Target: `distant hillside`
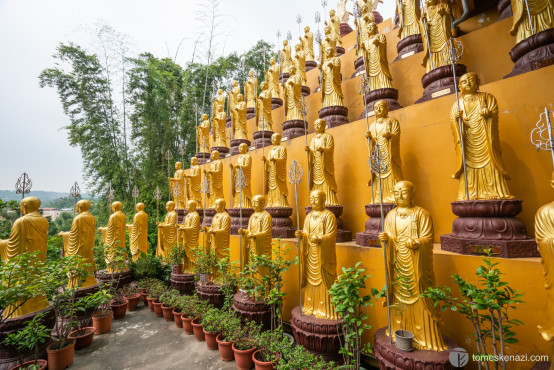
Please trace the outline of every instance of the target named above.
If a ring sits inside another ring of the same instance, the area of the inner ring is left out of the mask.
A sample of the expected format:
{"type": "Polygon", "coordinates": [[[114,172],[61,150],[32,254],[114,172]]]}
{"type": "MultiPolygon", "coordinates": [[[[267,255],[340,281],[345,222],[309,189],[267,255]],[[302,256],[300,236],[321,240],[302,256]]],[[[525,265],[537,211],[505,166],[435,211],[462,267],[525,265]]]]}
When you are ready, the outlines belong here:
{"type": "MultiPolygon", "coordinates": [[[[43,205],[51,201],[61,198],[68,197],[70,193],[65,193],[49,191],[33,190],[26,196],[35,196],[42,200],[41,201],[43,205]]],[[[5,201],[12,200],[17,200],[17,201],[21,200],[21,194],[16,194],[16,192],[12,190],[0,190],[0,199],[5,201]]],[[[82,194],[82,198],[90,198],[90,194],[82,194]]]]}

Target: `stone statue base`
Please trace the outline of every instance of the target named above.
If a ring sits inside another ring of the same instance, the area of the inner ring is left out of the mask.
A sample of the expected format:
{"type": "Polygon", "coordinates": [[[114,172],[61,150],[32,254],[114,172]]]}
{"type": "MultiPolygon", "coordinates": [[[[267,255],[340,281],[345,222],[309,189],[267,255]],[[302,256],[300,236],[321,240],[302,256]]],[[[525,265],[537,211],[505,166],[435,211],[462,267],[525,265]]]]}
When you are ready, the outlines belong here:
{"type": "Polygon", "coordinates": [[[263,324],[263,330],[271,330],[271,311],[270,306],[263,301],[258,301],[252,300],[244,291],[240,290],[234,295],[233,309],[240,315],[243,322],[247,320],[253,321],[259,324],[263,324]]]}
{"type": "Polygon", "coordinates": [[[96,277],[97,281],[101,284],[109,283],[112,281],[116,282],[117,286],[117,289],[129,284],[132,282],[133,278],[130,270],[126,270],[121,272],[110,273],[109,274],[106,269],[96,272],[96,277]]]}
{"type": "Polygon", "coordinates": [[[554,29],[549,29],[529,37],[526,39],[515,45],[509,53],[512,60],[515,63],[512,72],[505,76],[504,78],[512,77],[517,75],[535,70],[552,65],[554,65],[554,29]]]}
{"type": "Polygon", "coordinates": [[[290,120],[283,122],[282,126],[283,130],[282,136],[284,140],[285,137],[289,140],[305,135],[305,121],[301,120],[290,120]]]}
{"type": "Polygon", "coordinates": [[[205,217],[205,219],[202,219],[201,227],[202,226],[206,226],[211,227],[213,218],[215,216],[216,212],[217,211],[213,208],[204,208],[203,210],[203,214],[205,217]]]}
{"type": "Polygon", "coordinates": [[[530,369],[533,370],[550,370],[551,368],[551,362],[538,362],[530,369]]]}
{"type": "Polygon", "coordinates": [[[272,110],[276,109],[282,106],[283,104],[283,100],[279,98],[272,98],[271,102],[272,106],[272,110]]]}
{"type": "Polygon", "coordinates": [[[363,119],[367,116],[367,117],[371,117],[375,115],[374,106],[378,101],[383,100],[387,102],[389,107],[389,112],[395,110],[403,108],[398,102],[398,90],[393,88],[384,88],[370,91],[369,93],[365,95],[366,108],[361,114],[358,118],[358,120],[363,119]]]}
{"type": "Polygon", "coordinates": [[[527,235],[525,224],[515,216],[522,211],[522,200],[514,199],[506,199],[504,200],[482,200],[456,201],[451,203],[453,213],[459,217],[454,220],[452,227],[452,234],[441,235],[441,249],[461,254],[472,255],[485,255],[485,248],[490,248],[495,256],[507,258],[532,257],[539,257],[535,240],[527,235]]]}
{"type": "Polygon", "coordinates": [[[311,91],[309,87],[307,86],[302,86],[301,88],[302,92],[302,96],[305,97],[310,95],[311,91]]]}
{"type": "Polygon", "coordinates": [[[403,39],[399,40],[396,47],[397,49],[398,55],[393,62],[397,61],[424,51],[423,42],[421,34],[417,34],[411,35],[403,39]]]}
{"type": "Polygon", "coordinates": [[[196,286],[196,292],[199,298],[205,301],[207,301],[215,307],[221,309],[223,306],[225,298],[224,293],[220,289],[220,285],[212,284],[214,283],[209,283],[205,285],[198,282],[196,286]]]}
{"type": "Polygon", "coordinates": [[[251,143],[249,140],[241,139],[234,139],[230,141],[230,146],[231,146],[230,150],[230,154],[231,156],[239,154],[239,145],[243,143],[245,143],[248,147],[252,144],[251,143]]]}
{"type": "Polygon", "coordinates": [[[343,55],[344,55],[345,51],[346,50],[342,47],[336,46],[336,56],[339,57],[343,55]]]}
{"type": "Polygon", "coordinates": [[[379,12],[377,11],[373,11],[375,22],[377,24],[381,23],[382,21],[383,23],[383,18],[379,12]]]}
{"type": "Polygon", "coordinates": [[[253,208],[228,208],[227,211],[231,218],[231,235],[238,235],[238,228],[247,229],[248,223],[250,217],[254,212],[253,208]],[[242,225],[240,219],[241,209],[242,211],[242,225]]]}
{"type": "Polygon", "coordinates": [[[199,153],[195,153],[195,155],[198,159],[198,164],[201,165],[205,164],[210,158],[210,153],[204,152],[197,152],[199,153]]]}
{"type": "Polygon", "coordinates": [[[301,313],[300,306],[297,306],[292,309],[290,323],[296,343],[303,346],[309,351],[314,354],[319,355],[327,361],[334,361],[338,364],[343,363],[343,358],[339,351],[341,347],[341,343],[344,343],[344,336],[338,320],[319,319],[312,315],[308,316],[301,313]]]}
{"type": "Polygon", "coordinates": [[[317,62],[315,61],[305,61],[306,72],[315,68],[317,68],[317,62]]]}
{"type": "MultiPolygon", "coordinates": [[[[340,243],[352,241],[352,232],[348,230],[344,230],[343,220],[339,217],[343,214],[343,207],[339,205],[340,206],[326,206],[325,208],[330,211],[335,215],[337,222],[337,233],[336,242],[340,243]]],[[[305,212],[307,216],[312,210],[312,206],[307,206],[309,207],[305,207],[305,212]]]]}
{"type": "Polygon", "coordinates": [[[445,342],[449,349],[440,352],[425,350],[415,350],[411,352],[407,352],[399,350],[394,343],[392,345],[389,338],[386,333],[387,326],[378,330],[375,335],[375,343],[374,347],[375,355],[379,363],[379,368],[382,370],[434,369],[449,370],[459,369],[453,366],[449,360],[449,356],[452,350],[459,346],[446,336],[444,336],[445,342]]]}
{"type": "Polygon", "coordinates": [[[253,135],[254,140],[254,144],[257,149],[267,146],[271,146],[271,136],[275,133],[272,131],[265,130],[263,131],[255,131],[253,135]]]}
{"type": "Polygon", "coordinates": [[[348,118],[348,108],[341,106],[331,106],[320,109],[318,113],[320,118],[325,120],[327,124],[327,128],[330,128],[338,126],[349,123],[348,118]]]}
{"type": "Polygon", "coordinates": [[[178,209],[176,208],[175,210],[177,214],[178,218],[177,217],[177,222],[179,225],[183,225],[184,224],[184,220],[188,212],[186,209],[178,209]]]}
{"type": "Polygon", "coordinates": [[[255,108],[254,108],[250,107],[252,108],[247,108],[246,112],[247,114],[246,119],[247,117],[247,120],[251,119],[256,117],[256,113],[255,108]]]}
{"type": "MultiPolygon", "coordinates": [[[[41,313],[45,314],[42,324],[50,329],[53,329],[56,323],[55,313],[51,307],[47,307],[47,308],[18,317],[6,319],[0,327],[0,369],[10,369],[18,365],[19,365],[19,357],[17,349],[11,346],[8,346],[2,343],[8,335],[21,330],[27,326],[27,322],[31,320],[37,315],[41,313]]],[[[47,359],[46,347],[52,343],[52,339],[48,338],[43,344],[39,344],[38,353],[38,359],[47,359]]],[[[20,352],[24,362],[34,360],[34,351],[25,349],[20,352]]]]}
{"type": "Polygon", "coordinates": [[[171,288],[179,290],[180,294],[191,295],[194,293],[195,287],[195,275],[191,273],[182,273],[178,274],[172,272],[170,278],[171,288]]]}
{"type": "Polygon", "coordinates": [[[290,217],[293,213],[293,209],[290,207],[266,207],[265,210],[271,215],[272,219],[272,238],[294,238],[296,229],[293,227],[293,223],[290,217]]]}
{"type": "Polygon", "coordinates": [[[365,70],[364,61],[362,56],[359,56],[354,62],[354,64],[355,70],[351,77],[352,78],[354,78],[362,74],[365,74],[365,70]]]}
{"type": "Polygon", "coordinates": [[[348,23],[345,23],[341,22],[340,25],[340,34],[341,38],[344,37],[350,33],[354,31],[353,30],[348,23]]]}
{"type": "Polygon", "coordinates": [[[281,83],[285,83],[288,79],[290,76],[290,74],[288,73],[281,73],[279,76],[279,82],[281,83]]]}
{"type": "MultiPolygon", "coordinates": [[[[417,104],[447,95],[455,93],[454,85],[454,81],[451,64],[446,66],[439,67],[425,74],[421,79],[422,85],[424,89],[423,96],[415,102],[417,104]]],[[[467,66],[460,64],[456,64],[456,73],[457,81],[467,70],[467,66]]]]}
{"type": "Polygon", "coordinates": [[[511,4],[511,0],[500,0],[497,6],[498,14],[499,12],[500,16],[497,20],[497,22],[501,21],[502,20],[513,16],[511,4]]]}
{"type": "MultiPolygon", "coordinates": [[[[364,232],[356,233],[356,244],[361,246],[368,247],[381,248],[381,244],[378,239],[378,235],[383,229],[381,221],[381,205],[377,203],[375,204],[369,204],[365,205],[365,212],[370,218],[366,220],[364,232]]],[[[396,207],[396,203],[383,203],[383,217],[385,217],[392,209],[396,207]]]]}
{"type": "Polygon", "coordinates": [[[210,148],[210,152],[217,151],[220,153],[220,159],[224,158],[226,153],[227,154],[228,154],[230,150],[228,147],[222,146],[214,146],[210,148]]]}

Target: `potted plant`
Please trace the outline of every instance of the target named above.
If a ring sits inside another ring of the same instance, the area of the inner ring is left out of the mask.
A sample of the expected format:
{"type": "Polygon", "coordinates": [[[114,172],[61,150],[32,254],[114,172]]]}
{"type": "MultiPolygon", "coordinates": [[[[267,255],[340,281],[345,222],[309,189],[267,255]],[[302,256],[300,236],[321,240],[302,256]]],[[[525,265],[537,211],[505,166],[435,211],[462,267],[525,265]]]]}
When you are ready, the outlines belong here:
{"type": "Polygon", "coordinates": [[[124,297],[124,291],[121,289],[115,289],[112,300],[110,302],[110,307],[113,312],[113,319],[123,319],[126,313],[128,301],[124,297]]]}
{"type": "Polygon", "coordinates": [[[222,324],[225,319],[225,315],[222,314],[222,311],[216,308],[210,308],[202,317],[202,325],[207,347],[210,350],[217,350],[218,346],[216,338],[221,331],[222,324]]]}
{"type": "Polygon", "coordinates": [[[219,286],[219,290],[224,294],[224,303],[222,309],[226,310],[230,313],[232,312],[233,302],[233,298],[235,293],[238,280],[237,276],[240,269],[240,265],[238,261],[230,262],[230,249],[224,250],[225,257],[218,260],[217,261],[215,268],[218,271],[218,275],[215,282],[219,286]]]}
{"type": "Polygon", "coordinates": [[[162,304],[161,307],[164,319],[168,322],[174,320],[173,313],[173,302],[175,297],[179,295],[178,291],[174,289],[170,289],[163,292],[159,299],[162,304]]]}
{"type": "MultiPolygon", "coordinates": [[[[414,334],[404,328],[403,312],[406,310],[403,300],[398,303],[392,304],[391,308],[395,309],[400,315],[401,330],[394,330],[395,342],[396,347],[401,350],[406,352],[410,352],[414,350],[413,343],[414,334]]],[[[391,284],[398,286],[398,292],[403,296],[413,296],[411,289],[412,289],[412,273],[404,273],[408,270],[401,261],[396,261],[394,268],[394,275],[395,277],[391,284]]]]}
{"type": "Polygon", "coordinates": [[[232,313],[226,311],[222,311],[223,315],[221,324],[220,329],[220,334],[216,338],[217,343],[221,358],[224,361],[233,361],[235,357],[234,356],[234,352],[232,348],[234,334],[240,331],[241,327],[241,323],[240,318],[236,316],[232,313]]]}
{"type": "Polygon", "coordinates": [[[193,330],[196,340],[201,341],[205,341],[205,336],[203,330],[202,319],[211,306],[208,302],[199,299],[194,301],[193,312],[194,319],[192,321],[193,330]]]}
{"type": "Polygon", "coordinates": [[[360,294],[361,290],[366,288],[366,281],[369,276],[365,274],[365,269],[359,267],[362,262],[358,262],[353,268],[342,268],[342,273],[330,288],[331,301],[341,321],[341,325],[345,340],[343,345],[339,352],[344,355],[344,367],[347,369],[359,369],[361,364],[361,354],[371,354],[371,348],[369,342],[362,346],[362,335],[366,330],[372,329],[370,325],[363,323],[369,319],[368,315],[363,313],[363,309],[369,306],[373,306],[375,300],[381,296],[380,292],[372,287],[369,294],[360,294]]]}
{"type": "Polygon", "coordinates": [[[163,317],[162,303],[159,299],[166,290],[166,287],[162,285],[164,284],[159,283],[161,284],[156,284],[151,287],[149,291],[149,295],[147,299],[152,300],[152,304],[154,309],[155,315],[158,317],[163,317]]]}
{"type": "Polygon", "coordinates": [[[184,245],[175,244],[167,257],[167,261],[166,262],[172,266],[172,273],[178,274],[182,274],[183,261],[186,254],[184,245]]]}
{"type": "Polygon", "coordinates": [[[283,336],[280,330],[273,331],[269,330],[267,331],[263,331],[259,333],[256,339],[256,347],[258,350],[253,353],[252,358],[254,362],[256,370],[273,370],[279,358],[282,351],[289,346],[289,340],[283,336]]]}
{"type": "Polygon", "coordinates": [[[210,276],[217,264],[217,259],[214,253],[211,249],[205,250],[201,245],[193,250],[195,261],[194,267],[195,273],[198,279],[199,284],[204,285],[208,285],[210,282],[210,276]]]}
{"type": "Polygon", "coordinates": [[[191,296],[181,296],[179,302],[179,307],[181,310],[181,318],[183,323],[183,327],[185,334],[189,335],[193,335],[193,330],[192,321],[195,319],[194,314],[194,307],[199,298],[195,295],[191,296]]]}
{"type": "Polygon", "coordinates": [[[19,357],[19,365],[11,369],[32,370],[42,370],[46,368],[47,364],[47,360],[38,359],[39,353],[39,345],[44,343],[50,336],[51,329],[46,328],[42,323],[45,315],[42,313],[37,315],[30,321],[25,323],[27,324],[24,329],[8,334],[2,344],[15,347],[17,349],[19,357]],[[27,349],[34,353],[34,360],[23,363],[21,351],[27,349]]]}
{"type": "Polygon", "coordinates": [[[123,298],[127,300],[128,301],[127,306],[127,310],[129,311],[133,311],[137,308],[139,301],[141,297],[138,286],[135,284],[130,284],[121,288],[122,294],[123,294],[123,298]]]}
{"type": "Polygon", "coordinates": [[[101,289],[96,293],[95,298],[97,302],[97,306],[99,310],[92,316],[93,327],[95,328],[95,334],[101,334],[109,332],[111,329],[111,325],[113,316],[113,312],[110,308],[110,303],[112,296],[106,289],[101,289]]]}
{"type": "Polygon", "coordinates": [[[183,327],[182,314],[182,296],[178,295],[176,296],[175,296],[172,303],[173,309],[172,313],[175,324],[177,328],[181,328],[183,327]]]}
{"type": "Polygon", "coordinates": [[[76,314],[77,321],[73,323],[73,326],[78,328],[69,334],[69,338],[75,339],[75,350],[80,350],[86,348],[92,343],[95,327],[91,326],[92,317],[91,313],[95,312],[99,305],[99,297],[102,293],[98,291],[92,294],[89,294],[84,297],[77,300],[75,304],[76,314]]]}
{"type": "Polygon", "coordinates": [[[284,348],[278,361],[275,367],[276,370],[295,370],[300,369],[321,370],[334,369],[334,362],[327,362],[318,356],[311,353],[301,345],[294,345],[292,346],[288,346],[284,348]]]}
{"type": "Polygon", "coordinates": [[[143,286],[147,293],[145,297],[148,306],[151,312],[155,312],[153,302],[159,298],[159,291],[163,289],[163,284],[160,280],[154,279],[147,279],[142,281],[141,286],[143,286]]]}
{"type": "Polygon", "coordinates": [[[238,332],[235,332],[230,338],[233,342],[232,348],[234,352],[236,362],[238,370],[248,370],[252,367],[253,361],[252,356],[256,349],[256,339],[261,330],[261,326],[253,321],[247,321],[238,332]]]}

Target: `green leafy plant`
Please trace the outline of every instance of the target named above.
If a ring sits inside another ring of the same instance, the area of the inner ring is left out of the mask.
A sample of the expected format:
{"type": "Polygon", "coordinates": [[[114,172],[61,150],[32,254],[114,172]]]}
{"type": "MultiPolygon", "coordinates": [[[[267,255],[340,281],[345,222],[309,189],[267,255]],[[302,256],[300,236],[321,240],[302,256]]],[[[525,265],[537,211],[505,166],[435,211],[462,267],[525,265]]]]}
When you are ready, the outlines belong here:
{"type": "Polygon", "coordinates": [[[276,370],[296,370],[300,369],[321,370],[334,369],[334,362],[327,362],[321,358],[309,352],[307,349],[300,345],[293,345],[285,348],[282,352],[280,357],[275,367],[276,370]]]}
{"type": "Polygon", "coordinates": [[[213,334],[220,333],[222,329],[224,320],[226,319],[226,310],[220,310],[216,308],[210,308],[202,317],[202,325],[205,331],[213,334]]]}
{"type": "Polygon", "coordinates": [[[226,339],[230,342],[234,342],[235,348],[242,350],[247,350],[256,347],[256,341],[262,328],[262,324],[258,324],[253,321],[247,320],[240,328],[239,330],[233,333],[228,333],[226,339]]]}
{"type": "Polygon", "coordinates": [[[176,265],[180,266],[183,264],[183,260],[186,255],[186,251],[184,245],[178,245],[176,242],[171,249],[170,253],[168,254],[166,262],[172,265],[176,265]]]}
{"type": "Polygon", "coordinates": [[[222,311],[222,320],[220,328],[221,336],[221,341],[228,342],[232,341],[234,334],[241,330],[241,322],[240,318],[233,313],[229,313],[228,311],[222,311]]]}
{"type": "Polygon", "coordinates": [[[96,304],[96,307],[98,307],[100,315],[102,317],[107,315],[109,310],[110,310],[110,303],[113,297],[109,292],[108,290],[104,289],[99,289],[93,296],[92,300],[95,302],[90,304],[96,304]]]}
{"type": "Polygon", "coordinates": [[[256,346],[259,352],[260,360],[266,362],[274,362],[280,357],[282,352],[290,346],[289,340],[283,336],[283,333],[279,330],[271,331],[273,330],[267,330],[259,333],[256,338],[256,346]]]}
{"type": "MultiPolygon", "coordinates": [[[[73,327],[77,327],[77,331],[78,335],[82,335],[86,334],[86,328],[90,326],[90,323],[92,319],[92,314],[99,308],[102,303],[102,297],[104,293],[102,290],[99,290],[94,293],[86,295],[86,296],[76,300],[75,305],[76,321],[72,325],[73,327]]],[[[109,302],[108,298],[105,299],[109,302]]]]}
{"type": "Polygon", "coordinates": [[[160,295],[159,299],[162,304],[167,307],[174,307],[175,301],[176,298],[179,297],[179,293],[177,290],[173,289],[167,289],[160,295]]]}
{"type": "MultiPolygon", "coordinates": [[[[402,262],[396,261],[394,268],[394,279],[391,283],[398,287],[398,291],[401,296],[408,297],[413,295],[412,290],[412,286],[414,281],[413,276],[413,272],[405,273],[409,269],[402,262]]],[[[404,335],[404,317],[403,315],[406,310],[403,300],[398,303],[393,304],[389,306],[399,312],[400,318],[401,330],[404,335]]]]}
{"type": "Polygon", "coordinates": [[[203,274],[212,274],[213,270],[217,265],[217,259],[214,253],[211,249],[206,250],[201,246],[197,246],[199,247],[193,249],[195,260],[195,265],[194,269],[196,275],[203,274]]]}
{"type": "Polygon", "coordinates": [[[233,299],[238,279],[237,276],[239,265],[238,261],[232,262],[230,260],[230,254],[228,249],[224,251],[226,257],[217,260],[215,268],[218,270],[218,275],[215,281],[219,286],[220,291],[222,291],[225,297],[224,301],[223,310],[227,310],[231,314],[233,303],[233,299]]]}

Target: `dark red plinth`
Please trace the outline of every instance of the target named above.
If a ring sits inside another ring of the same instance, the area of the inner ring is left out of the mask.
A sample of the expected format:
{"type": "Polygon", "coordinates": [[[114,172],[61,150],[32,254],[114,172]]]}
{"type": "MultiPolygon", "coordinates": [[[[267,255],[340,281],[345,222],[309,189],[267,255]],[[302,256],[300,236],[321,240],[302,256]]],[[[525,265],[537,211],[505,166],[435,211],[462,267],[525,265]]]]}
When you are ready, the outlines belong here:
{"type": "Polygon", "coordinates": [[[247,116],[247,120],[257,117],[256,116],[255,108],[250,107],[252,108],[247,108],[247,112],[246,110],[247,116]]]}
{"type": "Polygon", "coordinates": [[[220,146],[214,146],[209,148],[211,152],[216,151],[218,151],[220,155],[220,159],[224,158],[227,153],[229,153],[230,149],[228,147],[220,146]]]}
{"type": "Polygon", "coordinates": [[[290,74],[288,73],[281,73],[279,76],[279,82],[281,83],[285,83],[288,79],[290,76],[290,74]]]}
{"type": "Polygon", "coordinates": [[[365,74],[365,70],[364,61],[362,56],[359,56],[354,62],[355,71],[354,72],[351,77],[352,78],[356,77],[362,74],[365,74]]]}
{"type": "Polygon", "coordinates": [[[309,87],[307,86],[302,86],[301,88],[302,92],[302,96],[304,97],[309,96],[311,91],[309,87]]]}
{"type": "Polygon", "coordinates": [[[374,106],[378,101],[383,100],[387,102],[389,107],[389,111],[397,110],[403,107],[398,103],[398,90],[391,88],[384,88],[370,91],[369,93],[365,95],[366,108],[357,119],[364,119],[367,114],[367,118],[375,115],[374,110],[374,106]]]}
{"type": "Polygon", "coordinates": [[[420,34],[414,34],[416,35],[411,35],[401,40],[397,44],[397,49],[398,55],[393,62],[397,61],[424,51],[422,38],[420,34]]]}
{"type": "Polygon", "coordinates": [[[225,298],[224,293],[220,290],[220,286],[211,283],[206,285],[202,284],[201,285],[199,281],[196,286],[196,292],[199,298],[205,301],[207,301],[215,307],[218,308],[222,308],[224,303],[225,298]]]}
{"type": "Polygon", "coordinates": [[[178,224],[182,225],[184,224],[184,220],[188,212],[186,209],[175,209],[176,212],[178,217],[177,222],[178,224]]]}
{"type": "Polygon", "coordinates": [[[177,274],[172,272],[170,278],[171,287],[178,290],[181,294],[192,295],[195,289],[195,278],[194,274],[186,273],[177,274]]]}
{"type": "Polygon", "coordinates": [[[231,146],[230,151],[231,155],[235,155],[239,154],[239,148],[240,144],[245,143],[248,147],[252,144],[251,143],[249,140],[241,139],[233,139],[232,141],[231,139],[230,146],[231,146]]]}
{"type": "Polygon", "coordinates": [[[527,38],[514,46],[510,52],[510,56],[513,62],[515,63],[512,72],[505,76],[504,78],[512,77],[524,73],[552,65],[554,65],[554,29],[548,29],[527,38]]]}
{"type": "Polygon", "coordinates": [[[312,69],[317,68],[317,62],[315,61],[306,61],[305,63],[306,71],[308,71],[312,69]]]}
{"type": "Polygon", "coordinates": [[[106,269],[98,271],[97,270],[96,277],[97,280],[100,284],[109,283],[116,280],[118,289],[122,287],[131,283],[132,281],[132,275],[130,270],[126,270],[121,272],[109,273],[108,274],[106,269]]]}
{"type": "Polygon", "coordinates": [[[271,105],[272,103],[272,110],[281,107],[283,104],[283,100],[279,98],[272,98],[271,105]]]}
{"type": "Polygon", "coordinates": [[[234,296],[233,308],[241,317],[242,321],[253,321],[259,324],[263,324],[264,330],[268,330],[271,329],[271,311],[270,306],[263,301],[257,301],[253,300],[243,291],[239,290],[234,296]]]}
{"type": "Polygon", "coordinates": [[[354,31],[353,30],[348,23],[342,23],[341,21],[340,26],[340,36],[343,37],[344,37],[350,33],[354,31]]]}
{"type": "Polygon", "coordinates": [[[380,370],[410,370],[414,369],[437,370],[452,370],[457,369],[449,362],[449,356],[452,350],[458,347],[457,344],[447,337],[443,336],[449,349],[439,352],[424,350],[415,350],[412,352],[405,352],[397,349],[393,341],[392,345],[389,338],[386,334],[387,327],[378,330],[375,335],[375,343],[374,347],[375,355],[379,363],[380,370]]]}
{"type": "Polygon", "coordinates": [[[205,164],[210,158],[210,153],[204,152],[197,152],[199,153],[195,153],[195,157],[199,158],[198,159],[198,164],[201,165],[205,164]]]}
{"type": "Polygon", "coordinates": [[[216,213],[216,210],[213,208],[205,208],[201,211],[204,213],[202,213],[205,217],[206,218],[202,220],[202,226],[206,226],[211,227],[212,221],[216,213]]]}
{"type": "MultiPolygon", "coordinates": [[[[364,232],[356,233],[356,244],[362,246],[368,247],[381,248],[381,244],[378,239],[378,234],[382,232],[381,215],[381,208],[380,204],[367,204],[365,207],[365,212],[370,219],[366,220],[364,232]]],[[[393,203],[383,203],[383,219],[397,205],[393,203]]]]}
{"type": "MultiPolygon", "coordinates": [[[[455,93],[454,81],[451,64],[446,66],[439,67],[425,74],[421,80],[424,91],[423,96],[415,102],[417,104],[447,95],[455,93]]],[[[456,69],[455,67],[457,81],[467,70],[467,66],[460,64],[456,64],[456,69]]]]}
{"type": "Polygon", "coordinates": [[[500,0],[497,6],[498,12],[500,15],[497,21],[497,22],[510,17],[514,14],[512,12],[511,1],[509,0],[500,0]]]}
{"type": "Polygon", "coordinates": [[[255,145],[257,149],[261,148],[265,146],[270,146],[271,144],[271,137],[274,133],[275,132],[265,130],[267,131],[255,131],[253,135],[254,141],[253,145],[255,145]]]}
{"type": "Polygon", "coordinates": [[[539,257],[535,240],[527,235],[525,224],[515,216],[522,211],[522,201],[517,199],[508,199],[506,200],[487,200],[457,201],[451,203],[453,213],[460,217],[454,220],[452,227],[452,234],[441,235],[441,249],[461,254],[472,255],[485,255],[485,249],[490,248],[496,256],[507,258],[530,257],[539,257]]]}
{"type": "Polygon", "coordinates": [[[382,21],[383,23],[383,18],[381,14],[377,11],[373,11],[375,22],[377,24],[381,23],[382,21]]]}
{"type": "Polygon", "coordinates": [[[283,134],[282,135],[283,139],[286,138],[289,140],[305,135],[305,121],[301,120],[290,120],[283,122],[282,126],[283,130],[283,134]]]}
{"type": "Polygon", "coordinates": [[[344,342],[344,337],[340,325],[340,321],[335,320],[319,319],[314,316],[301,315],[300,306],[297,306],[292,309],[290,322],[295,340],[298,344],[303,346],[312,353],[320,356],[328,361],[334,361],[340,364],[343,360],[342,355],[339,354],[339,350],[344,342]]]}
{"type": "Polygon", "coordinates": [[[296,229],[293,227],[293,223],[290,217],[293,213],[293,209],[290,207],[284,207],[280,208],[274,207],[268,207],[264,209],[271,215],[272,219],[272,238],[294,238],[296,229]]]}
{"type": "Polygon", "coordinates": [[[320,119],[325,119],[328,128],[339,126],[344,124],[349,123],[348,118],[348,108],[341,106],[330,106],[321,109],[318,113],[320,119]]]}
{"type": "Polygon", "coordinates": [[[238,228],[246,229],[248,226],[248,222],[250,217],[254,211],[252,208],[228,208],[227,211],[231,218],[231,235],[238,235],[238,228]],[[241,209],[242,211],[242,226],[240,221],[241,209]]]}
{"type": "MultiPolygon", "coordinates": [[[[352,241],[352,232],[349,230],[345,230],[342,219],[340,217],[343,212],[343,207],[339,205],[340,206],[326,206],[325,208],[330,211],[335,215],[337,222],[337,234],[336,241],[339,243],[352,241]]],[[[305,207],[305,211],[306,215],[312,211],[312,206],[307,206],[309,207],[305,207]]]]}
{"type": "Polygon", "coordinates": [[[343,55],[344,55],[345,51],[346,50],[342,47],[336,46],[336,56],[339,57],[343,55]]]}

